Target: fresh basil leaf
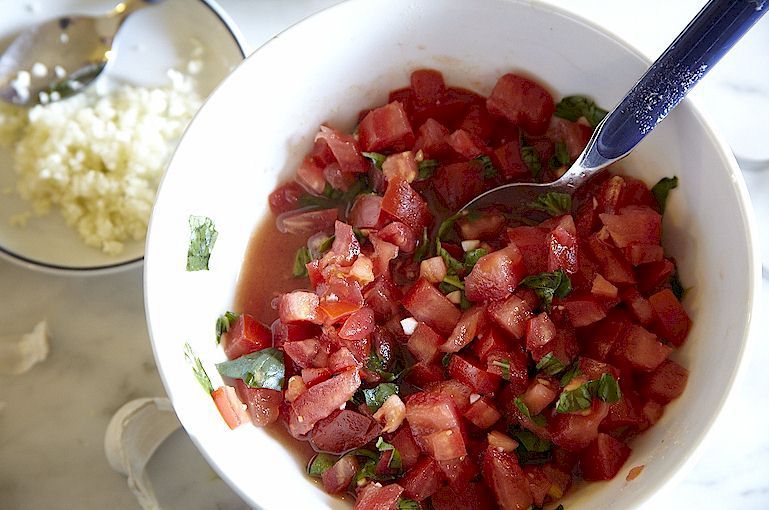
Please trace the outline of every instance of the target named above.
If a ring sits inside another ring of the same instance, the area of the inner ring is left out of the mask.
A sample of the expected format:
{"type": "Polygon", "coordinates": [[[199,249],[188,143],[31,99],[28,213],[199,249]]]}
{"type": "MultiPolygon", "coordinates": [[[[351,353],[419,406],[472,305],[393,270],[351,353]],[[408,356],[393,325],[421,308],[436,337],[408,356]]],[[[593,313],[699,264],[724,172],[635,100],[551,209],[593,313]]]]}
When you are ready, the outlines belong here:
{"type": "Polygon", "coordinates": [[[366,233],[365,233],[361,230],[357,228],[353,228],[353,232],[358,242],[362,244],[368,237],[366,233]]]}
{"type": "Polygon", "coordinates": [[[202,365],[200,360],[194,353],[189,343],[185,343],[184,348],[184,354],[186,359],[192,366],[193,372],[197,380],[203,389],[210,395],[214,390],[210,379],[202,365]]]}
{"type": "Polygon", "coordinates": [[[392,450],[393,453],[387,467],[392,470],[402,470],[402,461],[401,456],[398,450],[391,444],[384,441],[382,437],[379,437],[376,444],[377,449],[381,452],[392,450]]]}
{"type": "Polygon", "coordinates": [[[308,466],[308,475],[315,478],[320,478],[324,472],[333,466],[336,462],[337,458],[329,454],[323,453],[319,453],[314,456],[308,466]]]}
{"type": "Polygon", "coordinates": [[[466,215],[465,211],[461,211],[457,213],[448,217],[442,221],[437,232],[437,241],[441,241],[444,237],[454,225],[456,221],[466,215]]]}
{"type": "Polygon", "coordinates": [[[407,498],[401,497],[398,501],[397,510],[420,510],[420,506],[418,502],[407,498]]]}
{"type": "Polygon", "coordinates": [[[222,376],[240,379],[249,386],[255,388],[264,388],[282,391],[285,374],[284,357],[283,352],[275,348],[268,348],[247,354],[236,359],[217,364],[216,368],[222,376]]]}
{"type": "Polygon", "coordinates": [[[600,400],[607,403],[614,403],[619,401],[622,396],[621,390],[617,381],[611,374],[603,373],[598,381],[597,388],[597,395],[600,400]]]}
{"type": "Polygon", "coordinates": [[[551,192],[540,196],[528,205],[530,209],[543,211],[554,217],[561,216],[570,212],[572,208],[572,199],[569,194],[556,192],[551,192]]]}
{"type": "Polygon", "coordinates": [[[472,307],[472,303],[468,300],[464,291],[462,291],[460,297],[460,309],[463,311],[467,310],[472,307]]]}
{"type": "Polygon", "coordinates": [[[565,367],[562,362],[555,357],[553,352],[549,352],[544,356],[540,360],[536,365],[536,369],[550,376],[554,376],[563,371],[565,367]]]}
{"type": "Polygon", "coordinates": [[[464,267],[466,273],[470,273],[473,268],[479,259],[484,256],[488,254],[487,250],[483,248],[476,248],[465,253],[464,258],[464,267]]]}
{"type": "Polygon", "coordinates": [[[678,180],[677,176],[670,178],[666,177],[657,182],[651,189],[651,191],[659,206],[661,213],[664,213],[668,196],[671,190],[678,187],[678,180]]]}
{"type": "Polygon", "coordinates": [[[386,156],[380,153],[374,152],[362,152],[362,155],[367,158],[373,163],[376,168],[381,170],[383,164],[386,159],[386,156]]]}
{"type": "Polygon", "coordinates": [[[190,215],[188,221],[191,232],[190,235],[190,241],[187,256],[186,271],[193,271],[208,270],[211,253],[218,236],[218,234],[213,222],[209,217],[190,215]]]}
{"type": "Polygon", "coordinates": [[[386,382],[392,382],[396,377],[393,373],[386,371],[384,363],[374,351],[369,356],[366,362],[366,368],[373,372],[386,382]]]}
{"type": "Polygon", "coordinates": [[[296,251],[292,272],[294,277],[304,277],[308,275],[306,264],[312,260],[308,246],[302,246],[296,251]]]}
{"type": "Polygon", "coordinates": [[[427,231],[427,227],[423,227],[422,237],[414,253],[414,261],[418,263],[427,258],[429,254],[430,244],[428,235],[427,231]]]}
{"type": "Polygon", "coordinates": [[[367,460],[364,464],[355,475],[354,486],[360,486],[365,485],[368,480],[377,480],[376,469],[377,461],[373,460],[367,460]]]}
{"type": "Polygon", "coordinates": [[[442,358],[441,363],[443,367],[448,367],[449,364],[452,356],[453,356],[453,353],[446,353],[442,358]]]}
{"type": "Polygon", "coordinates": [[[595,386],[594,381],[590,381],[573,390],[562,392],[556,405],[556,412],[561,413],[569,413],[589,409],[592,405],[593,387],[595,386]]]}
{"type": "Polygon", "coordinates": [[[318,253],[321,254],[326,252],[331,249],[332,246],[335,239],[335,236],[331,236],[326,238],[323,242],[318,245],[318,253]]]}
{"type": "Polygon", "coordinates": [[[447,273],[455,275],[464,269],[464,265],[460,261],[455,258],[446,250],[442,247],[440,239],[436,239],[436,251],[437,255],[442,257],[447,267],[447,273]]]}
{"type": "Polygon", "coordinates": [[[574,95],[565,97],[556,105],[554,115],[571,121],[576,121],[583,116],[592,127],[596,127],[608,112],[595,104],[595,102],[583,96],[574,95]]]}
{"type": "Polygon", "coordinates": [[[216,334],[216,341],[217,345],[219,344],[221,339],[221,335],[229,330],[231,326],[235,323],[240,316],[240,314],[235,312],[227,311],[217,319],[215,328],[216,334]]]}
{"type": "Polygon", "coordinates": [[[554,160],[556,164],[554,166],[557,168],[563,166],[568,166],[571,162],[571,161],[568,149],[565,143],[561,141],[557,141],[555,144],[555,149],[554,160]]]}
{"type": "Polygon", "coordinates": [[[465,286],[458,276],[454,275],[447,275],[442,282],[451,286],[454,287],[454,290],[464,290],[465,286]]]}
{"type": "MultiPolygon", "coordinates": [[[[506,380],[510,380],[510,360],[493,360],[491,363],[492,365],[500,368],[502,372],[502,377],[506,380]]],[[[527,411],[528,413],[528,408],[527,411]]]]}
{"type": "Polygon", "coordinates": [[[494,165],[490,157],[485,155],[481,155],[473,158],[472,163],[476,165],[482,171],[483,179],[490,179],[495,177],[498,175],[498,171],[494,165]]]}
{"type": "Polygon", "coordinates": [[[560,379],[560,386],[563,387],[567,386],[572,380],[576,376],[581,375],[581,371],[579,369],[577,364],[575,362],[569,369],[560,379]]]}
{"type": "Polygon", "coordinates": [[[528,408],[525,403],[524,403],[520,397],[516,397],[514,401],[514,402],[516,406],[523,415],[528,418],[531,419],[532,416],[528,408]]]}
{"type": "Polygon", "coordinates": [[[551,306],[553,297],[564,298],[569,294],[572,288],[571,283],[569,278],[563,270],[560,268],[553,272],[547,272],[529,276],[520,281],[522,286],[532,289],[543,302],[545,306],[545,309],[549,310],[551,306]]]}
{"type": "Polygon", "coordinates": [[[360,457],[364,457],[370,460],[377,461],[379,457],[377,453],[369,449],[359,448],[350,452],[348,454],[360,457]]]}
{"type": "Polygon", "coordinates": [[[438,166],[438,161],[433,159],[427,159],[418,163],[418,171],[417,180],[425,180],[433,176],[438,166]]]}
{"type": "Polygon", "coordinates": [[[398,393],[398,385],[391,383],[382,383],[373,388],[362,390],[369,410],[373,413],[377,411],[391,395],[398,393]]]}
{"type": "Polygon", "coordinates": [[[531,146],[521,146],[521,155],[522,159],[529,169],[535,179],[539,177],[542,167],[539,155],[535,148],[531,146]]]}
{"type": "Polygon", "coordinates": [[[529,452],[548,452],[553,447],[551,442],[541,438],[527,429],[522,429],[514,434],[515,437],[522,446],[529,452]]]}

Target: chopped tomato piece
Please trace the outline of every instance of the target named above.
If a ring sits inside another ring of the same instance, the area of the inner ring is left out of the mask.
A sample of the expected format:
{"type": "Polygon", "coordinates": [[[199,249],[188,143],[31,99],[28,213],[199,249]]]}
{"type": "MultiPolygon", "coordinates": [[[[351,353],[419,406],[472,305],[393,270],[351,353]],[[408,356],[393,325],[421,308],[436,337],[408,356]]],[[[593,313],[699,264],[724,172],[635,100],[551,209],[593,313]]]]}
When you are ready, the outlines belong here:
{"type": "Polygon", "coordinates": [[[451,358],[449,362],[448,369],[449,375],[453,378],[458,380],[471,387],[474,392],[484,395],[492,393],[498,389],[501,379],[498,375],[490,373],[485,370],[485,366],[481,366],[480,362],[471,359],[455,353],[451,358]]]}
{"type": "Polygon", "coordinates": [[[445,486],[439,489],[431,498],[431,502],[435,510],[493,510],[495,505],[485,485],[481,482],[471,482],[465,485],[456,487],[452,486],[445,486]]]}
{"type": "Polygon", "coordinates": [[[431,382],[425,385],[425,390],[431,393],[443,395],[450,397],[454,402],[459,412],[465,412],[470,405],[470,397],[473,391],[471,387],[461,381],[453,379],[448,379],[435,382],[431,382]]]}
{"type": "Polygon", "coordinates": [[[281,322],[288,324],[296,322],[300,322],[304,321],[318,324],[322,323],[321,313],[318,309],[319,303],[319,299],[317,295],[310,292],[298,291],[280,295],[278,309],[281,322]]]}
{"type": "Polygon", "coordinates": [[[246,405],[243,404],[238,397],[234,388],[230,386],[222,386],[212,392],[211,395],[218,410],[227,425],[230,429],[234,429],[250,420],[250,417],[246,409],[246,405]]]}
{"type": "Polygon", "coordinates": [[[551,139],[565,143],[570,161],[575,161],[584,149],[592,135],[592,130],[589,126],[557,117],[553,117],[548,130],[548,134],[551,139]]]}
{"type": "Polygon", "coordinates": [[[225,332],[221,336],[221,342],[228,358],[233,359],[238,358],[246,354],[267,348],[272,346],[272,335],[270,329],[247,314],[241,314],[233,325],[225,332]]]}
{"type": "Polygon", "coordinates": [[[473,458],[476,455],[467,455],[455,459],[436,461],[447,482],[450,486],[457,488],[465,486],[472,480],[476,478],[479,473],[479,468],[473,458]]]}
{"type": "Polygon", "coordinates": [[[335,221],[335,235],[331,250],[336,256],[335,262],[343,266],[350,266],[360,253],[360,245],[355,235],[352,227],[348,224],[340,221],[335,221]]]}
{"type": "Polygon", "coordinates": [[[326,230],[331,228],[337,219],[338,211],[335,207],[330,209],[318,209],[308,210],[304,209],[287,211],[279,215],[276,219],[276,228],[282,233],[302,235],[307,235],[326,230]]]}
{"type": "Polygon", "coordinates": [[[659,245],[661,237],[661,215],[647,206],[629,206],[619,210],[619,215],[605,214],[600,214],[599,217],[608,230],[615,245],[621,249],[633,244],[659,245]]]}
{"type": "Polygon", "coordinates": [[[450,429],[448,430],[443,430],[426,435],[421,438],[425,446],[425,451],[438,461],[456,459],[466,455],[465,443],[460,429],[450,429]]]}
{"type": "Polygon", "coordinates": [[[555,108],[555,104],[551,95],[539,84],[529,79],[513,74],[506,74],[499,78],[488,99],[486,105],[489,112],[503,117],[513,124],[521,126],[525,131],[534,134],[543,134],[547,128],[555,108]]]}
{"type": "Polygon", "coordinates": [[[503,510],[527,510],[534,502],[524,474],[514,454],[500,451],[489,447],[484,453],[483,464],[483,476],[487,484],[491,489],[499,506],[503,510]]]}
{"type": "Polygon", "coordinates": [[[274,215],[278,215],[285,212],[296,209],[299,202],[299,198],[305,193],[297,182],[293,181],[282,185],[273,191],[269,196],[268,200],[271,210],[274,215]]]}
{"type": "Polygon", "coordinates": [[[688,334],[691,325],[691,321],[686,311],[670,289],[664,289],[649,297],[649,303],[651,304],[654,314],[654,329],[660,336],[674,345],[674,346],[679,347],[683,344],[688,334]]]}
{"type": "Polygon", "coordinates": [[[414,143],[414,135],[409,121],[402,104],[396,101],[373,110],[367,114],[359,124],[358,131],[360,145],[364,151],[380,152],[385,150],[396,151],[404,151],[410,149],[414,143]]]}
{"type": "Polygon", "coordinates": [[[241,401],[245,402],[247,410],[253,424],[257,426],[265,426],[276,421],[279,416],[279,408],[283,399],[282,392],[266,388],[254,388],[247,386],[242,380],[238,379],[235,382],[236,393],[241,401]]]}
{"type": "Polygon", "coordinates": [[[511,350],[512,344],[505,333],[497,327],[492,326],[484,332],[477,336],[476,340],[472,343],[472,350],[481,361],[486,362],[489,355],[495,352],[505,352],[511,350]]]}
{"type": "Polygon", "coordinates": [[[660,403],[666,404],[680,396],[685,389],[688,378],[688,370],[671,360],[665,360],[651,373],[646,376],[642,382],[641,389],[641,393],[648,398],[651,398],[660,403]]]}
{"type": "Polygon", "coordinates": [[[357,499],[355,503],[354,510],[397,510],[398,501],[404,489],[399,484],[391,484],[382,486],[378,483],[369,483],[360,490],[357,499]]]}
{"type": "Polygon", "coordinates": [[[439,348],[445,341],[442,337],[431,328],[423,323],[419,323],[409,339],[407,345],[408,350],[417,360],[429,363],[437,359],[439,352],[439,348]]]}
{"type": "Polygon", "coordinates": [[[441,484],[443,478],[443,474],[434,460],[427,456],[422,456],[416,464],[399,480],[399,484],[403,486],[405,496],[415,501],[422,501],[433,495],[437,491],[441,484]]]}
{"type": "Polygon", "coordinates": [[[363,228],[375,228],[379,226],[380,215],[383,197],[375,194],[361,194],[356,199],[349,214],[349,220],[353,227],[360,229],[363,228]]]}
{"type": "Polygon", "coordinates": [[[486,188],[480,166],[469,162],[462,162],[439,166],[432,181],[432,185],[440,201],[450,210],[457,210],[475,197],[482,193],[486,188]]]}
{"type": "Polygon", "coordinates": [[[631,449],[624,443],[606,434],[599,433],[597,438],[582,452],[580,463],[583,478],[588,481],[609,480],[613,478],[619,471],[631,453],[631,449]]]}
{"type": "Polygon", "coordinates": [[[420,277],[423,278],[429,282],[434,284],[442,282],[447,274],[447,268],[443,257],[437,256],[421,261],[420,266],[420,277]]]}
{"type": "Polygon", "coordinates": [[[528,379],[528,356],[520,347],[516,347],[509,351],[503,352],[499,351],[493,352],[487,356],[487,372],[495,374],[506,380],[510,383],[507,387],[513,390],[516,395],[524,391],[526,387],[528,379]]]}
{"type": "Polygon", "coordinates": [[[414,439],[410,427],[402,427],[398,429],[398,431],[392,438],[390,442],[400,454],[403,468],[408,469],[414,465],[415,465],[421,453],[420,449],[414,439]]]}
{"type": "Polygon", "coordinates": [[[339,330],[339,336],[344,339],[351,340],[360,340],[368,336],[373,333],[375,326],[374,310],[368,307],[363,307],[350,315],[339,330]]]}
{"type": "Polygon", "coordinates": [[[418,170],[418,166],[413,153],[409,151],[393,154],[387,157],[382,165],[382,170],[385,178],[388,182],[392,180],[403,179],[410,183],[416,179],[418,170]]]}
{"type": "Polygon", "coordinates": [[[342,171],[352,173],[365,173],[368,168],[368,164],[362,155],[358,146],[358,142],[350,135],[344,134],[332,128],[322,125],[319,132],[316,136],[316,140],[325,140],[334,156],[342,171]]]}
{"type": "Polygon", "coordinates": [[[297,169],[297,181],[312,194],[319,195],[323,193],[327,184],[327,182],[324,176],[324,168],[318,165],[310,156],[304,158],[304,159],[297,169]]]}
{"type": "Polygon", "coordinates": [[[321,479],[326,493],[335,494],[346,492],[358,471],[359,465],[355,456],[348,455],[341,458],[321,475],[321,479]]]}
{"type": "Polygon", "coordinates": [[[420,279],[403,298],[403,306],[419,321],[426,323],[440,333],[450,334],[461,317],[461,311],[454,305],[437,289],[426,280],[420,279]]]}
{"type": "Polygon", "coordinates": [[[398,247],[400,253],[409,253],[413,252],[416,246],[417,239],[413,230],[408,227],[404,224],[398,221],[387,224],[385,227],[378,231],[377,236],[382,240],[390,243],[398,247]]]}
{"type": "Polygon", "coordinates": [[[351,369],[323,382],[309,388],[292,403],[289,412],[289,429],[292,435],[296,437],[302,436],[311,430],[316,423],[329,415],[350,399],[360,386],[361,382],[359,373],[357,369],[351,369]]]}
{"type": "Polygon", "coordinates": [[[531,177],[531,171],[524,161],[521,152],[520,142],[516,137],[508,142],[503,144],[494,150],[492,157],[502,177],[506,181],[515,181],[527,179],[531,177]]]}
{"type": "Polygon", "coordinates": [[[461,317],[453,329],[452,333],[448,338],[445,343],[440,346],[441,351],[446,352],[457,352],[470,343],[478,335],[482,333],[485,327],[485,319],[486,309],[482,306],[475,306],[462,313],[461,317]]]}
{"type": "Polygon", "coordinates": [[[492,240],[497,238],[505,222],[505,218],[502,214],[489,212],[481,214],[477,217],[469,216],[461,218],[456,222],[461,238],[465,240],[492,240]]]}
{"type": "Polygon", "coordinates": [[[434,103],[441,99],[444,94],[446,89],[443,77],[439,71],[428,69],[420,69],[412,72],[410,78],[411,87],[414,92],[416,101],[423,104],[429,104],[434,103]]]}
{"type": "Polygon", "coordinates": [[[420,126],[415,144],[414,149],[423,151],[425,158],[434,158],[444,155],[450,149],[447,140],[449,133],[448,129],[434,119],[430,118],[420,126]]]}
{"type": "Polygon", "coordinates": [[[404,180],[394,180],[389,182],[382,203],[382,210],[393,217],[410,227],[415,232],[422,232],[423,228],[429,225],[432,221],[432,215],[424,199],[404,180]]]}
{"type": "Polygon", "coordinates": [[[585,448],[597,437],[599,424],[608,414],[609,405],[594,397],[591,411],[586,415],[567,413],[557,413],[547,425],[552,434],[552,441],[557,445],[569,451],[576,452],[585,448]]]}
{"type": "Polygon", "coordinates": [[[317,422],[313,429],[311,443],[316,450],[336,454],[341,454],[353,449],[362,447],[377,437],[382,432],[382,427],[373,419],[351,410],[337,410],[327,417],[317,422]]]}
{"type": "Polygon", "coordinates": [[[641,326],[633,324],[628,329],[624,338],[620,339],[618,343],[614,345],[613,355],[618,362],[629,366],[636,370],[647,372],[654,370],[665,360],[672,350],[672,348],[661,343],[654,334],[648,331],[641,326]]]}
{"type": "Polygon", "coordinates": [[[508,229],[507,234],[509,240],[518,248],[522,255],[524,264],[526,268],[526,274],[536,274],[547,271],[549,252],[548,239],[549,233],[548,229],[532,226],[522,226],[508,229]]]}
{"type": "Polygon", "coordinates": [[[526,271],[520,251],[513,243],[504,248],[481,257],[477,262],[470,273],[465,279],[465,291],[468,300],[473,301],[501,300],[507,298],[515,289],[524,276],[526,271]]]}
{"type": "Polygon", "coordinates": [[[458,154],[467,159],[471,159],[482,155],[489,150],[488,149],[479,137],[462,129],[458,129],[449,135],[447,139],[448,145],[458,154]]]}
{"type": "Polygon", "coordinates": [[[464,413],[464,417],[467,419],[477,427],[483,430],[490,428],[502,417],[501,413],[495,408],[487,397],[481,397],[473,403],[470,406],[464,413]]]}
{"type": "Polygon", "coordinates": [[[556,227],[552,229],[548,237],[548,271],[553,271],[560,268],[570,274],[576,273],[579,268],[578,245],[576,235],[576,228],[573,219],[570,215],[562,216],[556,227]]]}
{"type": "Polygon", "coordinates": [[[643,264],[636,268],[636,273],[638,277],[638,290],[643,294],[647,295],[653,292],[670,279],[675,271],[675,265],[669,260],[664,258],[661,260],[643,264]]]}
{"type": "Polygon", "coordinates": [[[558,385],[544,378],[537,378],[532,380],[528,388],[520,398],[527,408],[531,415],[538,415],[549,405],[555,400],[558,395],[558,385]]]}
{"type": "Polygon", "coordinates": [[[561,305],[565,307],[569,319],[574,327],[583,327],[594,323],[606,317],[606,311],[600,301],[591,294],[573,294],[561,301],[561,305]]]}

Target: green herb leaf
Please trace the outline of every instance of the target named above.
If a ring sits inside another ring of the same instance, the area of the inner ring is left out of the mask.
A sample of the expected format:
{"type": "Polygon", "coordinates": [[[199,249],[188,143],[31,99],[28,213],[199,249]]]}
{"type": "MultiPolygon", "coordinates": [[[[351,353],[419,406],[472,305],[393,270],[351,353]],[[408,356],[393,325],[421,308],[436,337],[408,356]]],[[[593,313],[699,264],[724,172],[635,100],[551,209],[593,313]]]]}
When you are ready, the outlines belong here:
{"type": "Polygon", "coordinates": [[[500,368],[502,372],[503,379],[510,380],[510,360],[493,360],[491,363],[492,365],[500,368]]]}
{"type": "Polygon", "coordinates": [[[368,237],[366,233],[365,232],[357,228],[353,228],[353,232],[358,242],[362,244],[368,237]]]}
{"type": "Polygon", "coordinates": [[[392,470],[402,470],[402,461],[401,456],[397,449],[391,444],[384,441],[382,437],[379,437],[376,444],[377,449],[381,452],[392,450],[393,453],[387,467],[392,470]]]}
{"type": "Polygon", "coordinates": [[[551,442],[541,438],[528,430],[523,429],[515,432],[514,436],[526,451],[543,453],[551,450],[552,446],[551,442]]]}
{"type": "Polygon", "coordinates": [[[191,232],[187,258],[186,271],[193,271],[208,270],[210,256],[218,235],[213,222],[209,217],[190,215],[188,220],[191,232]]]}
{"type": "Polygon", "coordinates": [[[306,246],[301,246],[297,251],[295,255],[294,263],[292,272],[294,277],[304,277],[308,275],[306,264],[312,260],[309,248],[306,246]]]}
{"type": "Polygon", "coordinates": [[[441,241],[444,237],[454,225],[456,221],[466,215],[465,211],[461,211],[457,213],[448,217],[442,221],[437,232],[437,241],[441,241]]]}
{"type": "Polygon", "coordinates": [[[255,388],[265,388],[282,391],[285,374],[284,357],[283,352],[275,348],[268,348],[247,354],[236,359],[217,364],[216,368],[222,376],[240,379],[249,386],[255,388]]]}
{"type": "Polygon", "coordinates": [[[463,282],[459,278],[458,276],[454,275],[448,275],[443,279],[442,283],[447,284],[455,288],[449,291],[453,293],[453,290],[464,290],[465,287],[463,282]]]}
{"type": "Polygon", "coordinates": [[[395,380],[395,376],[393,373],[386,371],[383,361],[379,358],[375,352],[372,352],[369,356],[366,362],[366,368],[371,371],[378,375],[383,381],[389,382],[395,380]]]}
{"type": "Polygon", "coordinates": [[[554,160],[556,164],[553,166],[556,168],[563,166],[568,166],[571,162],[571,161],[568,149],[565,143],[561,141],[557,141],[555,144],[555,151],[554,160]]]}
{"type": "Polygon", "coordinates": [[[567,386],[572,380],[576,376],[581,375],[581,371],[579,369],[577,364],[575,362],[569,369],[561,378],[560,382],[560,386],[563,387],[567,386]]]}
{"type": "Polygon", "coordinates": [[[664,213],[668,196],[671,190],[678,187],[678,180],[677,176],[670,178],[666,177],[661,179],[659,182],[652,187],[651,191],[657,202],[662,213],[664,213]]]}
{"type": "Polygon", "coordinates": [[[528,408],[525,403],[524,403],[520,397],[516,397],[514,401],[514,402],[516,406],[524,416],[530,419],[532,418],[532,416],[528,408]]]}
{"type": "Polygon", "coordinates": [[[380,153],[374,152],[362,152],[362,155],[367,158],[373,163],[376,168],[381,170],[383,164],[386,158],[386,156],[380,153]]]}
{"type": "Polygon", "coordinates": [[[561,413],[567,413],[585,410],[590,408],[592,404],[593,388],[595,386],[594,381],[590,381],[573,390],[562,392],[556,405],[556,412],[561,413]]]}
{"type": "Polygon", "coordinates": [[[324,472],[333,466],[336,462],[337,458],[329,454],[324,453],[320,453],[315,455],[308,466],[308,475],[315,478],[320,478],[324,472]]]}
{"type": "Polygon", "coordinates": [[[476,248],[465,253],[464,258],[464,262],[465,272],[469,274],[475,265],[480,258],[488,254],[487,250],[483,248],[476,248]]]}
{"type": "Polygon", "coordinates": [[[544,211],[554,217],[561,216],[570,212],[572,208],[572,197],[568,194],[556,192],[551,192],[540,196],[528,205],[531,209],[544,211]]]}
{"type": "Polygon", "coordinates": [[[240,314],[235,312],[227,311],[217,319],[215,328],[216,336],[216,341],[217,345],[219,344],[221,339],[221,335],[229,330],[231,326],[235,323],[240,316],[240,314]]]}
{"type": "Polygon", "coordinates": [[[446,353],[442,358],[441,363],[443,367],[448,367],[449,364],[452,356],[453,356],[453,353],[446,353]]]}
{"type": "Polygon", "coordinates": [[[536,365],[536,369],[548,375],[553,376],[563,371],[565,367],[562,362],[555,357],[553,352],[549,352],[544,356],[540,360],[536,365]]]}
{"type": "Polygon", "coordinates": [[[575,95],[564,97],[556,106],[554,115],[571,121],[576,121],[583,116],[592,127],[596,127],[608,112],[595,104],[595,102],[583,96],[575,95]]]}
{"type": "Polygon", "coordinates": [[[569,294],[572,288],[571,283],[569,278],[563,270],[560,268],[553,272],[547,272],[529,276],[520,281],[522,286],[533,289],[537,295],[544,303],[545,309],[549,310],[552,304],[552,299],[555,297],[564,298],[569,294]]]}
{"type": "Polygon", "coordinates": [[[418,163],[418,173],[417,180],[421,181],[429,178],[433,176],[438,166],[438,161],[433,159],[427,159],[418,163]]]}
{"type": "Polygon", "coordinates": [[[481,171],[484,179],[490,179],[495,177],[498,175],[498,171],[494,165],[490,157],[485,155],[481,155],[474,158],[472,161],[481,171]]]}
{"type": "Polygon", "coordinates": [[[472,303],[468,300],[464,291],[462,291],[460,297],[460,309],[463,311],[467,310],[472,307],[472,303]]]}
{"type": "Polygon", "coordinates": [[[621,391],[617,381],[611,374],[603,373],[598,381],[597,388],[597,395],[600,400],[607,403],[615,403],[621,399],[621,391]]]}
{"type": "Polygon", "coordinates": [[[541,172],[542,168],[541,162],[538,154],[534,147],[528,146],[521,146],[521,155],[522,159],[529,169],[535,179],[538,178],[541,172]]]}
{"type": "Polygon", "coordinates": [[[417,248],[414,253],[414,261],[418,263],[428,258],[430,248],[430,244],[426,226],[423,229],[422,237],[417,248]]]}
{"type": "Polygon", "coordinates": [[[210,395],[214,390],[210,379],[202,365],[201,361],[194,353],[189,343],[185,343],[184,348],[184,354],[187,362],[191,364],[195,376],[202,388],[210,395]]]}
{"type": "Polygon", "coordinates": [[[326,238],[323,242],[319,244],[317,249],[318,249],[319,254],[325,253],[326,252],[331,249],[332,246],[335,239],[335,236],[331,236],[326,238]]]}
{"type": "Polygon", "coordinates": [[[392,383],[382,383],[371,389],[364,389],[363,392],[369,410],[373,413],[377,411],[392,394],[397,394],[399,389],[397,385],[392,383]]]}
{"type": "Polygon", "coordinates": [[[437,255],[442,257],[447,267],[447,273],[455,275],[464,269],[463,263],[456,259],[447,251],[442,247],[440,239],[436,239],[436,251],[437,255]]]}
{"type": "Polygon", "coordinates": [[[397,510],[420,510],[420,506],[418,502],[407,498],[401,497],[398,501],[397,510]]]}

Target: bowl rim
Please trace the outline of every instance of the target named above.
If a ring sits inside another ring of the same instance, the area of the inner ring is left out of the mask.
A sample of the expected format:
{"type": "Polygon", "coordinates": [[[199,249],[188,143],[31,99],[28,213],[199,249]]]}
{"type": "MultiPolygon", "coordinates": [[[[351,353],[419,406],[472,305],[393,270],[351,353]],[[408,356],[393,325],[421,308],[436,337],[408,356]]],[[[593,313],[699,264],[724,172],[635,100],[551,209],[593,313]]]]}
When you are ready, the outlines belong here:
{"type": "MultiPolygon", "coordinates": [[[[721,156],[721,162],[734,183],[741,215],[747,228],[745,233],[748,244],[748,258],[746,268],[750,276],[746,298],[751,305],[745,311],[746,320],[735,365],[726,381],[726,390],[706,423],[701,428],[689,451],[674,463],[670,477],[665,481],[638,498],[635,504],[624,508],[630,509],[639,508],[679,483],[698,461],[711,438],[714,425],[718,420],[727,401],[732,395],[746,371],[745,357],[755,328],[755,318],[759,315],[761,299],[761,258],[756,236],[756,220],[747,186],[735,156],[723,137],[719,134],[706,114],[702,112],[691,97],[686,97],[681,101],[701,127],[704,136],[721,156]]],[[[560,15],[608,37],[612,42],[650,66],[653,61],[639,49],[613,30],[563,7],[551,4],[544,0],[490,0],[499,3],[513,3],[560,15]]],[[[201,110],[222,84],[228,80],[254,55],[270,45],[288,31],[292,31],[309,19],[321,16],[352,3],[361,3],[366,0],[344,0],[309,15],[282,30],[258,47],[224,79],[201,106],[201,110]]],[[[259,504],[239,486],[231,482],[223,466],[217,461],[199,436],[188,432],[188,436],[207,462],[244,501],[260,509],[259,504]]],[[[173,396],[170,391],[172,378],[167,375],[159,358],[152,326],[152,317],[148,297],[150,290],[149,274],[145,269],[144,277],[145,314],[151,343],[157,364],[157,369],[172,405],[176,409],[173,396]]],[[[154,209],[147,233],[147,246],[150,242],[154,217],[154,209]]],[[[182,427],[187,431],[185,419],[177,412],[182,427]]],[[[158,188],[158,193],[162,189],[165,174],[158,188]]]]}
{"type": "MultiPolygon", "coordinates": [[[[51,263],[23,255],[0,244],[0,258],[4,259],[28,269],[55,275],[78,276],[94,276],[110,274],[129,270],[141,266],[144,259],[144,255],[121,261],[94,265],[82,266],[51,263]]],[[[246,59],[251,52],[251,48],[241,30],[228,13],[220,6],[216,0],[196,0],[208,9],[211,13],[224,27],[234,42],[242,59],[246,59]]],[[[164,172],[168,170],[168,165],[172,159],[172,156],[165,165],[164,172]]],[[[146,250],[146,235],[145,240],[145,254],[146,250]]],[[[147,231],[149,233],[149,223],[147,231]]]]}

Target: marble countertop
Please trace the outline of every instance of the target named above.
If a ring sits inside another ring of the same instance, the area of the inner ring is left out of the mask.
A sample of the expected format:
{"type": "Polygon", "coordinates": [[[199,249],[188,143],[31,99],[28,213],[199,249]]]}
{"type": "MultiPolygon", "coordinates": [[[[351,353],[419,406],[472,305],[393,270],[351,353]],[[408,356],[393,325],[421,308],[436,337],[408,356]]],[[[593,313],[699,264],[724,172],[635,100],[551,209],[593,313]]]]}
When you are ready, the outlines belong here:
{"type": "MultiPolygon", "coordinates": [[[[0,509],[109,508],[116,510],[139,508],[123,477],[111,469],[103,453],[104,429],[117,408],[133,398],[164,395],[151,351],[144,318],[141,268],[115,275],[85,278],[59,277],[37,273],[0,261],[0,324],[4,334],[28,332],[39,320],[46,317],[52,333],[51,351],[47,360],[21,376],[0,376],[0,402],[6,403],[0,412],[0,509]]],[[[754,332],[745,371],[698,462],[679,484],[660,494],[643,508],[769,509],[769,406],[763,405],[769,392],[769,379],[765,374],[769,361],[769,346],[766,341],[769,325],[762,316],[754,332]]],[[[764,171],[753,161],[769,157],[769,26],[766,17],[692,93],[696,102],[720,129],[740,157],[759,220],[765,268],[769,262],[769,167],[764,171]]],[[[181,429],[165,442],[147,466],[163,509],[233,509],[248,508],[207,465],[181,429]]],[[[572,10],[613,30],[649,56],[658,54],[705,2],[701,0],[551,0],[562,7],[572,10]]],[[[337,0],[220,0],[255,48],[291,23],[337,0]]],[[[769,297],[769,276],[764,270],[763,292],[765,303],[769,297]]]]}

